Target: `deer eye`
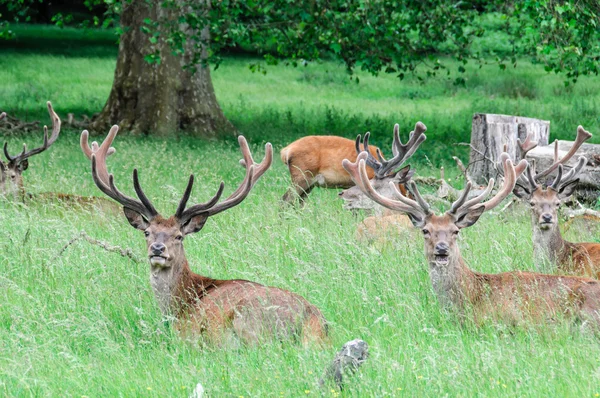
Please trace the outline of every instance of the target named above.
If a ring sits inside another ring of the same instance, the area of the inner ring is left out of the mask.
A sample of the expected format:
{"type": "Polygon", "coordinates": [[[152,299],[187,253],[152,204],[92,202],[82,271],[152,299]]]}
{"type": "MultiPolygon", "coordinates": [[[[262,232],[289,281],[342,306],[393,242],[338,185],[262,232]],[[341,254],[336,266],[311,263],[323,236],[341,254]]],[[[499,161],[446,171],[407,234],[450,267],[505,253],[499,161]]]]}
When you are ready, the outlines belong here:
{"type": "Polygon", "coordinates": [[[178,235],[174,238],[178,241],[182,241],[183,239],[183,235],[178,235]]]}
{"type": "Polygon", "coordinates": [[[423,229],[422,231],[424,235],[429,235],[430,231],[426,229],[423,229]]]}
{"type": "Polygon", "coordinates": [[[535,206],[535,202],[534,201],[530,201],[529,203],[531,206],[535,206]]]}
{"type": "Polygon", "coordinates": [[[148,231],[144,231],[145,238],[146,236],[147,238],[150,234],[150,232],[148,231]]]}
{"type": "Polygon", "coordinates": [[[459,234],[459,230],[456,230],[451,233],[454,235],[458,235],[459,234]]]}

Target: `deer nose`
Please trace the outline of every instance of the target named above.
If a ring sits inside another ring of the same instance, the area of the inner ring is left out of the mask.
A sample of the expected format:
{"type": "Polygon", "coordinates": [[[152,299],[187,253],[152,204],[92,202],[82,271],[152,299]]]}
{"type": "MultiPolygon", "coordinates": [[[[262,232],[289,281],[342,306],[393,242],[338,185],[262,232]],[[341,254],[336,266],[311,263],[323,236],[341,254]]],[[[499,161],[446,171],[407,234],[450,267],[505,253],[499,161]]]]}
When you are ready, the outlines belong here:
{"type": "Polygon", "coordinates": [[[548,214],[543,214],[542,217],[543,222],[547,223],[551,223],[552,221],[552,215],[548,214]]]}
{"type": "Polygon", "coordinates": [[[157,255],[159,255],[163,253],[166,247],[163,243],[158,242],[154,242],[150,247],[152,254],[157,255]]]}
{"type": "Polygon", "coordinates": [[[436,244],[435,249],[435,254],[438,255],[448,255],[449,246],[447,243],[443,242],[436,244]]]}

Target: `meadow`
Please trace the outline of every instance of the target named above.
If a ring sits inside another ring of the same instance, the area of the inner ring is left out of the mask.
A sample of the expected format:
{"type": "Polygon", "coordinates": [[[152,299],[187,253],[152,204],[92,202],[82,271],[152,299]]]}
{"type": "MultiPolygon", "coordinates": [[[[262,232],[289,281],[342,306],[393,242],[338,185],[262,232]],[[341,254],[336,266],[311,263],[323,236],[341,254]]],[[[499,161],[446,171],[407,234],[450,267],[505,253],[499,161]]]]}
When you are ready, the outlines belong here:
{"type": "MultiPolygon", "coordinates": [[[[600,392],[600,343],[598,336],[566,322],[547,327],[514,328],[490,323],[478,328],[441,309],[431,289],[420,231],[410,231],[391,236],[383,248],[357,242],[353,233],[362,216],[343,211],[335,190],[314,189],[304,209],[281,208],[280,198],[289,185],[288,172],[277,156],[273,165],[242,204],[211,219],[201,232],[186,239],[187,257],[194,272],[213,277],[247,279],[297,292],[319,307],[330,323],[331,339],[326,346],[305,348],[288,343],[232,348],[199,347],[178,337],[162,319],[148,281],[149,271],[143,234],[129,226],[123,215],[45,201],[18,203],[0,199],[0,394],[7,396],[188,396],[199,381],[210,396],[381,396],[598,396],[600,392]],[[371,357],[343,392],[317,389],[317,379],[342,343],[357,337],[369,342],[371,357]],[[63,247],[82,231],[97,239],[132,250],[136,261],[80,240],[63,247]]],[[[212,75],[218,98],[226,115],[250,140],[255,159],[263,157],[265,141],[272,141],[276,152],[292,140],[308,134],[337,134],[353,138],[369,129],[375,142],[388,151],[393,123],[398,122],[405,135],[418,119],[428,125],[428,137],[413,161],[419,175],[435,175],[440,165],[446,165],[454,186],[462,187],[450,156],[469,157],[464,147],[453,144],[469,140],[473,112],[505,113],[551,120],[551,138],[572,138],[579,123],[595,135],[591,142],[598,142],[600,81],[582,78],[577,85],[565,87],[561,76],[547,75],[542,68],[522,59],[517,68],[502,72],[493,64],[471,72],[464,88],[455,85],[443,75],[421,83],[416,78],[373,77],[359,73],[360,83],[351,81],[341,65],[327,61],[298,68],[269,67],[266,75],[254,74],[246,67],[253,59],[229,57],[212,75]]],[[[116,54],[113,36],[23,26],[18,29],[21,41],[0,44],[0,109],[23,119],[50,123],[43,103],[50,99],[63,120],[68,112],[90,115],[101,109],[110,90],[116,54]]],[[[119,187],[132,194],[131,170],[138,167],[143,188],[164,216],[173,214],[191,172],[198,178],[190,201],[205,201],[224,179],[228,195],[243,178],[236,140],[204,141],[181,134],[168,140],[122,134],[114,142],[118,152],[107,161],[119,187]]],[[[475,226],[461,232],[460,247],[470,267],[483,273],[533,268],[529,212],[519,206],[512,212],[485,214],[475,226]]],[[[28,192],[57,192],[100,196],[91,179],[89,163],[79,149],[79,131],[64,127],[59,140],[46,152],[32,158],[24,178],[28,192]]],[[[599,241],[598,226],[573,223],[564,236],[571,241],[599,241]]],[[[42,131],[4,137],[14,152],[25,142],[31,147],[41,142],[42,131]]]]}

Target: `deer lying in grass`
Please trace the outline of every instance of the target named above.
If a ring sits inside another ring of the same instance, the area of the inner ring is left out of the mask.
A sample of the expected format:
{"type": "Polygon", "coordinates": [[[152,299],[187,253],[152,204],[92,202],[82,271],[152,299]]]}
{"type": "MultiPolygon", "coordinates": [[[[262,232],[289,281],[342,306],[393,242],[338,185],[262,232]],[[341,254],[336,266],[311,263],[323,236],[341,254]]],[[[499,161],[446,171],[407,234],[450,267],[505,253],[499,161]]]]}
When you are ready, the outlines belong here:
{"type": "MultiPolygon", "coordinates": [[[[379,149],[376,150],[377,158],[369,152],[366,161],[368,168],[376,171],[372,177],[368,175],[371,181],[371,185],[383,196],[390,197],[394,194],[390,187],[390,182],[394,182],[403,194],[408,195],[405,186],[414,173],[408,166],[394,172],[412,156],[422,142],[426,140],[425,132],[427,127],[419,121],[409,136],[407,144],[402,144],[399,135],[399,124],[394,125],[394,135],[392,148],[393,158],[387,161],[382,157],[379,149]]],[[[358,209],[368,210],[375,209],[375,215],[366,218],[358,225],[355,236],[360,241],[375,242],[383,245],[391,238],[407,229],[412,229],[412,224],[405,214],[391,211],[378,206],[364,194],[358,186],[354,186],[340,193],[340,197],[345,201],[344,208],[353,210],[358,209]]],[[[366,152],[370,149],[368,142],[370,134],[366,132],[363,143],[363,148],[366,152]]],[[[356,138],[356,150],[357,154],[361,152],[360,145],[361,135],[356,138]]]]}
{"type": "MultiPolygon", "coordinates": [[[[48,128],[44,125],[44,140],[42,146],[28,151],[25,144],[21,153],[12,157],[8,151],[8,142],[4,143],[3,151],[8,162],[6,163],[0,160],[0,193],[9,196],[18,197],[24,200],[25,194],[22,173],[29,167],[29,158],[43,152],[51,146],[59,136],[61,123],[60,119],[54,111],[50,102],[48,100],[47,105],[49,114],[52,121],[52,133],[48,138],[48,128]]],[[[7,114],[1,113],[0,120],[4,118],[7,114]]]]}
{"type": "Polygon", "coordinates": [[[343,165],[356,183],[368,196],[381,205],[393,210],[407,213],[416,227],[421,229],[425,242],[425,255],[429,264],[429,272],[434,291],[442,304],[456,310],[462,315],[472,314],[477,323],[489,318],[493,320],[516,324],[526,321],[545,321],[565,315],[591,321],[600,327],[600,282],[582,277],[547,275],[520,271],[495,274],[478,273],[468,268],[460,253],[456,240],[460,230],[474,224],[485,211],[492,209],[511,193],[515,185],[517,176],[523,172],[527,164],[523,159],[515,168],[507,153],[500,155],[505,178],[504,184],[491,200],[482,203],[492,190],[494,183],[492,179],[485,192],[474,198],[466,199],[472,185],[469,181],[461,196],[446,213],[440,216],[433,213],[429,205],[422,197],[413,181],[408,184],[416,200],[410,199],[396,190],[394,199],[384,197],[373,188],[366,173],[367,153],[361,153],[355,164],[345,159],[343,165]]]}
{"type": "MultiPolygon", "coordinates": [[[[593,136],[580,125],[577,130],[577,137],[572,147],[562,158],[558,159],[558,142],[555,142],[554,162],[542,172],[536,172],[534,165],[530,164],[527,170],[526,177],[522,176],[517,182],[513,192],[518,197],[529,202],[531,209],[533,235],[534,261],[538,270],[545,269],[547,264],[561,272],[600,279],[600,243],[572,243],[563,239],[558,222],[558,210],[563,201],[572,195],[579,181],[577,177],[583,167],[587,162],[586,157],[580,157],[577,164],[569,172],[565,173],[563,167],[575,154],[584,142],[593,136]],[[543,180],[556,170],[557,174],[552,182],[543,180]]],[[[527,152],[536,147],[536,143],[528,136],[525,142],[519,142],[523,159],[527,152]]]]}
{"type": "MultiPolygon", "coordinates": [[[[295,141],[282,149],[280,153],[282,162],[288,166],[294,189],[289,189],[282,198],[283,202],[293,203],[297,196],[302,204],[307,196],[315,186],[329,188],[348,188],[354,185],[352,181],[341,166],[341,161],[346,158],[356,159],[355,144],[352,140],[336,136],[306,136],[295,141]]],[[[378,148],[372,146],[371,150],[374,156],[378,148]]],[[[375,174],[370,168],[368,172],[371,177],[375,174]]]]}
{"type": "Polygon", "coordinates": [[[212,342],[219,343],[231,333],[244,342],[253,343],[261,341],[268,337],[281,339],[300,338],[304,341],[320,341],[326,337],[326,322],[319,309],[300,296],[285,290],[244,280],[218,280],[196,274],[190,269],[183,246],[185,236],[200,231],[208,218],[237,205],[243,201],[262,174],[270,167],[272,160],[272,147],[267,143],[265,159],[259,164],[254,162],[247,143],[242,135],[238,139],[244,159],[240,162],[247,168],[243,183],[227,198],[219,203],[224,187],[223,182],[212,199],[206,202],[187,207],[194,180],[192,174],[175,214],[168,219],[161,216],[144,193],[139,182],[137,168],[133,172],[133,185],[139,200],[126,196],[116,188],[112,174],[107,172],[106,157],[117,130],[113,128],[107,142],[91,153],[92,173],[93,180],[99,189],[122,206],[127,219],[133,227],[145,233],[150,267],[150,282],[162,313],[176,319],[175,325],[183,334],[202,335],[212,342]]]}

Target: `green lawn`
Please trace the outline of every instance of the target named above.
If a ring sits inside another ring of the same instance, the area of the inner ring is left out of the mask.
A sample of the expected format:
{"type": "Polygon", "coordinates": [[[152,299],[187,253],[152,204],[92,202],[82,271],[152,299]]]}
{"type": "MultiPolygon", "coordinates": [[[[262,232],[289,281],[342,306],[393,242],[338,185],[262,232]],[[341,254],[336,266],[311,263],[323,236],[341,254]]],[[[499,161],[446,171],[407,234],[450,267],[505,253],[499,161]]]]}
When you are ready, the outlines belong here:
{"type": "MultiPolygon", "coordinates": [[[[596,396],[600,391],[600,346],[598,337],[575,326],[561,323],[549,328],[510,328],[500,325],[462,325],[451,315],[441,310],[432,291],[418,230],[391,237],[387,246],[380,249],[355,241],[354,232],[360,218],[343,211],[335,190],[314,190],[304,210],[281,210],[279,199],[289,184],[286,168],[277,159],[243,204],[210,220],[201,232],[186,239],[187,256],[194,271],[213,277],[247,279],[295,291],[322,309],[331,326],[331,342],[325,347],[303,348],[289,343],[239,348],[200,348],[179,338],[163,321],[149,284],[149,265],[143,260],[138,263],[82,241],[75,242],[59,255],[64,245],[81,231],[108,243],[131,249],[139,259],[145,256],[144,234],[131,228],[123,216],[41,202],[24,204],[0,201],[0,396],[187,396],[199,381],[211,397],[319,396],[316,380],[341,344],[357,336],[369,342],[371,357],[341,396],[596,396]]],[[[429,126],[429,138],[423,145],[417,161],[419,175],[431,175],[433,166],[449,163],[453,154],[468,155],[452,143],[469,140],[472,112],[496,112],[550,119],[552,137],[572,138],[579,123],[595,134],[600,124],[598,105],[600,82],[584,78],[573,89],[565,89],[560,79],[523,60],[516,70],[501,72],[491,65],[470,76],[466,88],[458,88],[442,77],[422,85],[412,78],[401,83],[390,76],[371,77],[360,74],[360,85],[348,80],[342,67],[330,62],[298,69],[275,67],[265,76],[250,73],[245,59],[228,59],[212,74],[219,99],[227,116],[251,139],[255,158],[262,157],[264,140],[272,140],[277,150],[301,135],[335,133],[350,137],[371,129],[376,142],[389,145],[393,122],[400,122],[405,133],[419,119],[429,126]]],[[[43,101],[52,100],[59,114],[91,114],[101,108],[109,92],[116,58],[111,37],[90,37],[91,52],[84,43],[63,43],[65,32],[21,26],[24,39],[18,44],[0,43],[0,109],[23,118],[48,120],[43,101]]],[[[226,183],[226,195],[244,178],[235,142],[206,142],[183,135],[168,141],[123,135],[116,138],[117,153],[108,160],[120,188],[132,194],[131,170],[139,167],[144,190],[166,217],[174,213],[190,172],[198,177],[191,201],[204,201],[213,194],[222,178],[226,183]]],[[[488,273],[532,268],[532,248],[529,215],[525,208],[514,212],[484,215],[477,225],[464,231],[459,245],[471,268],[488,273]]],[[[100,196],[90,177],[89,164],[78,148],[79,132],[65,129],[53,148],[32,159],[24,179],[30,192],[56,191],[100,196]]],[[[599,241],[600,229],[594,225],[575,224],[565,233],[569,240],[599,241]]],[[[40,133],[6,137],[15,152],[23,141],[31,146],[42,142],[40,133]]]]}

